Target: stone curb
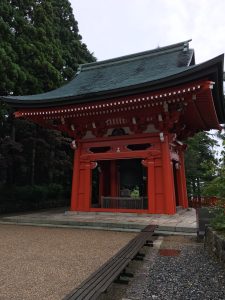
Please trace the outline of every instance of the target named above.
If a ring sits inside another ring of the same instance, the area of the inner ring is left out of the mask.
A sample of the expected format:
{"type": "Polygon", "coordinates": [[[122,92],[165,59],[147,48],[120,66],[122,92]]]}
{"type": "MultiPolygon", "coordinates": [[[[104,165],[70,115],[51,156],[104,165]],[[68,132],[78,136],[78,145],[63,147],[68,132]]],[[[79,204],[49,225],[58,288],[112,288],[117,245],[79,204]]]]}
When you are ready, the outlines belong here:
{"type": "MultiPolygon", "coordinates": [[[[72,221],[66,220],[68,221],[48,220],[35,220],[19,218],[15,219],[7,218],[0,220],[0,224],[9,224],[20,225],[41,226],[54,227],[61,228],[59,227],[76,228],[95,229],[104,230],[127,231],[133,231],[137,232],[142,230],[147,224],[114,223],[104,222],[88,222],[76,221],[72,221]]],[[[188,233],[195,233],[196,235],[197,230],[196,228],[182,227],[159,225],[157,231],[161,232],[165,232],[188,233]]]]}

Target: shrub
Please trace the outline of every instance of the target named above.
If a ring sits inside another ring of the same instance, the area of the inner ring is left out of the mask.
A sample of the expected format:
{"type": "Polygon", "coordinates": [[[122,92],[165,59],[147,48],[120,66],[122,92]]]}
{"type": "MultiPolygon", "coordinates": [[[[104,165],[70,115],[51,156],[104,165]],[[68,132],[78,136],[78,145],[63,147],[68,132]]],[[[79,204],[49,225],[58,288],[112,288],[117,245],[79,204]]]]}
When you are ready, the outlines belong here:
{"type": "Polygon", "coordinates": [[[223,231],[225,231],[225,200],[223,199],[217,202],[213,210],[213,211],[215,215],[216,216],[212,219],[211,223],[212,227],[216,230],[223,231]]]}
{"type": "Polygon", "coordinates": [[[17,186],[13,188],[12,187],[13,199],[16,201],[23,202],[27,202],[28,204],[31,200],[33,196],[33,190],[32,186],[17,186]]]}
{"type": "Polygon", "coordinates": [[[57,199],[62,197],[63,191],[63,186],[59,184],[53,184],[55,183],[51,184],[48,187],[48,197],[53,199],[57,199]]]}
{"type": "Polygon", "coordinates": [[[58,184],[52,184],[48,186],[41,186],[37,185],[31,186],[8,186],[4,185],[0,186],[0,193],[1,197],[0,208],[0,213],[6,213],[24,211],[35,210],[39,209],[56,207],[65,206],[69,206],[69,200],[70,190],[64,189],[62,185],[58,184]]]}
{"type": "Polygon", "coordinates": [[[33,186],[32,187],[32,196],[31,200],[43,202],[41,201],[45,201],[47,198],[48,192],[48,188],[45,186],[41,186],[35,185],[33,186]]]}
{"type": "Polygon", "coordinates": [[[203,189],[203,196],[215,196],[219,198],[225,198],[225,186],[224,181],[225,183],[225,178],[220,176],[210,181],[212,182],[207,183],[203,189]]]}

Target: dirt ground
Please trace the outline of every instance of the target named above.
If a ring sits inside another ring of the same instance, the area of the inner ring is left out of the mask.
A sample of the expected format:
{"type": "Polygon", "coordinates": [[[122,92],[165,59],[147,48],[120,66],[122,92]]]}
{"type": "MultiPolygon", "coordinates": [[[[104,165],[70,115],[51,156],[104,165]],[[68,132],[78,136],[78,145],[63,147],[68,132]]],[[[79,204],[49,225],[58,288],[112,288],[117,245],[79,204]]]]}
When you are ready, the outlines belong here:
{"type": "Polygon", "coordinates": [[[73,289],[95,270],[106,261],[136,235],[136,233],[118,232],[94,230],[54,228],[25,226],[7,225],[0,225],[0,300],[37,300],[54,300],[61,299],[73,289]]]}

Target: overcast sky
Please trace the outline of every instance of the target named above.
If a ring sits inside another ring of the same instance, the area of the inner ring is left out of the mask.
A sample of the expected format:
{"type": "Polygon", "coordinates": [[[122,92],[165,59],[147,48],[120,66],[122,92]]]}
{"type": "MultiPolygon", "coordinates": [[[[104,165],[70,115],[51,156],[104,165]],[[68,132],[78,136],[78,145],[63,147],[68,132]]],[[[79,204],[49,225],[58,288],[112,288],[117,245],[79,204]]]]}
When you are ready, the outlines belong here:
{"type": "Polygon", "coordinates": [[[75,17],[78,23],[80,33],[89,50],[94,53],[98,60],[101,60],[124,55],[156,48],[187,40],[192,39],[190,46],[195,49],[196,63],[212,58],[225,52],[225,0],[121,0],[70,0],[73,8],[75,17]]]}

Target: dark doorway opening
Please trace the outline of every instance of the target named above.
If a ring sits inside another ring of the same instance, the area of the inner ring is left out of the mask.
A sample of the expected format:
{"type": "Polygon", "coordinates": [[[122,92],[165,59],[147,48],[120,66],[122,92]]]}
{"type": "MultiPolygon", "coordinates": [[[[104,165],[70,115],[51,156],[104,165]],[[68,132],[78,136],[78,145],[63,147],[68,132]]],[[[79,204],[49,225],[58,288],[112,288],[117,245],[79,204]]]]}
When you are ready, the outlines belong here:
{"type": "Polygon", "coordinates": [[[123,160],[119,160],[118,162],[119,166],[120,182],[119,181],[120,186],[120,196],[124,196],[122,195],[121,194],[122,190],[125,188],[130,190],[131,195],[134,190],[138,190],[139,192],[139,196],[147,196],[146,181],[146,169],[141,163],[141,159],[127,159],[123,160]]]}
{"type": "Polygon", "coordinates": [[[118,160],[113,160],[97,161],[98,165],[92,172],[92,195],[91,206],[97,208],[122,208],[147,209],[147,171],[145,167],[141,164],[141,159],[122,159],[118,160]]]}

